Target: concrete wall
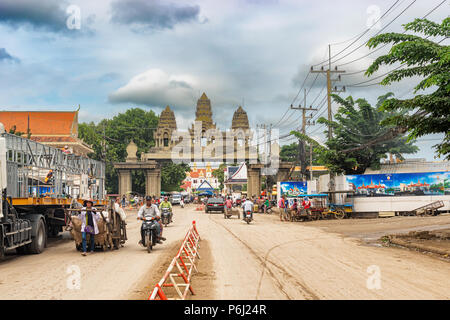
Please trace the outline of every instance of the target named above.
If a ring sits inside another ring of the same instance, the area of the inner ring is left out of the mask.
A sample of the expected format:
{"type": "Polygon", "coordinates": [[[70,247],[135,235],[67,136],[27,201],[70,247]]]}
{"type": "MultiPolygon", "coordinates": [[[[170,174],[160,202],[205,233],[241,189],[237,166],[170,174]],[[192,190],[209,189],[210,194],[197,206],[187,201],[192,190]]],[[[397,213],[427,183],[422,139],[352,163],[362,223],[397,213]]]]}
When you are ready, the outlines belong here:
{"type": "Polygon", "coordinates": [[[356,212],[375,212],[392,211],[397,212],[410,211],[422,206],[429,204],[435,201],[442,200],[444,201],[444,207],[439,209],[441,211],[445,211],[450,210],[450,195],[445,195],[441,196],[403,196],[381,197],[360,197],[354,198],[354,208],[356,212]]]}

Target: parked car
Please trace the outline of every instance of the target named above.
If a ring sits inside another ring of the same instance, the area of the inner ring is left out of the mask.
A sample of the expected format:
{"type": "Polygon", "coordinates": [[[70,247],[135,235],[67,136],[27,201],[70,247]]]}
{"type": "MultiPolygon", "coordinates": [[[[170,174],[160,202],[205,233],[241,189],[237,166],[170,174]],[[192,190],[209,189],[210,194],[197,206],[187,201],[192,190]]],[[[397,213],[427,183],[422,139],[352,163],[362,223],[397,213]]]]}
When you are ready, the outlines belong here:
{"type": "Polygon", "coordinates": [[[205,213],[207,213],[213,211],[219,211],[223,213],[224,213],[225,209],[225,202],[224,198],[218,197],[212,197],[208,199],[206,204],[205,207],[205,213]]]}

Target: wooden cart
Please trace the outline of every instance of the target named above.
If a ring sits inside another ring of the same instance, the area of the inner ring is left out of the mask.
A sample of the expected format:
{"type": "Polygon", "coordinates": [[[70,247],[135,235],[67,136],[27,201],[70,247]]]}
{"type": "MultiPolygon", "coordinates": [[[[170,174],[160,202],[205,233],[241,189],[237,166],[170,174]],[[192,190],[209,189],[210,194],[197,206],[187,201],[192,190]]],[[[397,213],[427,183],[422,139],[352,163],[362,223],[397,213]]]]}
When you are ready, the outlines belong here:
{"type": "MultiPolygon", "coordinates": [[[[122,220],[119,214],[114,211],[114,201],[111,201],[108,208],[102,207],[96,207],[96,211],[100,212],[101,218],[97,223],[99,233],[95,235],[95,248],[105,251],[107,250],[118,249],[123,246],[127,239],[126,226],[126,222],[122,220]]],[[[78,216],[81,212],[80,208],[75,209],[73,208],[65,209],[66,219],[69,225],[68,226],[75,241],[76,249],[80,251],[82,250],[82,238],[81,227],[82,223],[78,216]]],[[[90,234],[87,234],[87,244],[90,244],[90,234]]]]}
{"type": "Polygon", "coordinates": [[[240,219],[240,209],[237,207],[233,207],[230,209],[225,208],[224,215],[224,219],[228,219],[235,215],[240,219]]]}
{"type": "MultiPolygon", "coordinates": [[[[303,196],[302,194],[301,199],[306,196],[310,199],[311,203],[311,207],[308,209],[301,209],[297,211],[290,210],[291,214],[290,213],[291,221],[307,221],[323,219],[324,217],[324,212],[326,212],[328,207],[328,194],[308,194],[303,196]]],[[[301,207],[301,200],[298,205],[301,207]]]]}

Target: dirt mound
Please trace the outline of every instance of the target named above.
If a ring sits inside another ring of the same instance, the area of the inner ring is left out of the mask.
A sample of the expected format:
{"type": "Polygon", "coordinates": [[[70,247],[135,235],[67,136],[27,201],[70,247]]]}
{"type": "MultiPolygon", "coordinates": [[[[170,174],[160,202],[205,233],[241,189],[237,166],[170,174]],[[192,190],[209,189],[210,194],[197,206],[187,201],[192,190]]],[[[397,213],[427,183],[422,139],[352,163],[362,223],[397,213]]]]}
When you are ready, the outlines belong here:
{"type": "Polygon", "coordinates": [[[444,230],[428,231],[412,231],[406,234],[399,234],[389,235],[381,239],[386,243],[393,244],[421,251],[429,252],[444,256],[446,258],[450,256],[450,229],[442,229],[444,230]]]}

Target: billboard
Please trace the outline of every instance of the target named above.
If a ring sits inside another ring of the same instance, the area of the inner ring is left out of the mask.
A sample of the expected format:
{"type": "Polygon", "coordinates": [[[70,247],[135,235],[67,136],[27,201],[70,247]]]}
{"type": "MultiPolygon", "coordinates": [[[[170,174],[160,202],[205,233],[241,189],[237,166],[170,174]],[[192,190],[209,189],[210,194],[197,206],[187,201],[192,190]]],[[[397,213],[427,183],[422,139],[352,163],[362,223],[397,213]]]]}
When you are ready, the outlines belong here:
{"type": "Polygon", "coordinates": [[[433,195],[450,195],[450,172],[445,172],[406,173],[378,174],[347,175],[346,180],[350,189],[355,191],[355,196],[410,196],[433,195]]]}
{"type": "Polygon", "coordinates": [[[284,195],[287,197],[295,197],[300,195],[307,194],[307,182],[299,181],[288,181],[284,182],[280,182],[280,196],[284,195]]]}

